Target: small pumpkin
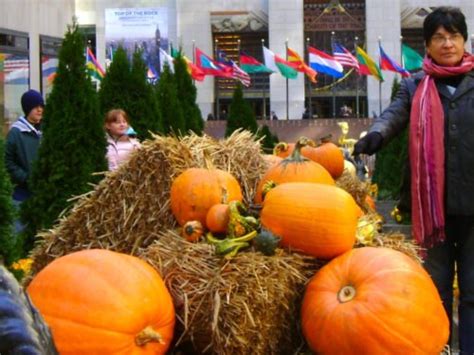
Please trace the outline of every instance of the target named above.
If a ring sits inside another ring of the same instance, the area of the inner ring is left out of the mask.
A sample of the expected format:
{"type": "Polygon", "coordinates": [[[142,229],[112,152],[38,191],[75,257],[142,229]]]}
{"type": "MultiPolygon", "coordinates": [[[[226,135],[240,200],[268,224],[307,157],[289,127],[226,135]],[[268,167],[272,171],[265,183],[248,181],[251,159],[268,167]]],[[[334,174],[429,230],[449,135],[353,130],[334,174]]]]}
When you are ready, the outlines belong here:
{"type": "Polygon", "coordinates": [[[262,226],[281,238],[281,246],[292,248],[322,259],[330,259],[352,248],[355,242],[357,223],[361,210],[351,195],[341,188],[325,184],[298,182],[292,182],[279,185],[269,191],[266,196],[261,213],[261,222],[262,226]]]}
{"type": "Polygon", "coordinates": [[[210,208],[206,216],[206,225],[209,230],[213,233],[226,233],[229,222],[230,214],[230,209],[228,204],[219,203],[215,205],[210,208]]]}
{"type": "Polygon", "coordinates": [[[33,302],[38,308],[51,328],[58,351],[65,354],[165,354],[170,345],[174,332],[175,314],[172,299],[158,272],[140,258],[105,250],[93,249],[76,252],[56,259],[39,272],[30,284],[27,290],[33,302]]]}
{"type": "Polygon", "coordinates": [[[262,203],[264,195],[264,186],[270,181],[277,185],[282,183],[291,182],[310,182],[334,185],[335,183],[328,171],[320,165],[306,158],[301,155],[301,150],[309,141],[303,137],[296,144],[291,156],[284,159],[278,164],[269,169],[264,175],[257,186],[256,194],[253,201],[257,204],[262,203]]]}
{"type": "Polygon", "coordinates": [[[312,350],[319,354],[440,354],[449,337],[449,321],[436,288],[427,272],[415,261],[403,253],[387,248],[364,247],[351,250],[332,260],[317,272],[307,286],[303,300],[301,313],[303,334],[312,350]]]}
{"type": "Polygon", "coordinates": [[[196,220],[205,225],[207,212],[214,205],[226,201],[242,201],[242,194],[240,186],[237,180],[229,173],[220,169],[194,168],[189,168],[173,180],[171,187],[171,209],[173,214],[180,225],[184,225],[187,221],[196,220]]]}
{"type": "Polygon", "coordinates": [[[295,147],[295,143],[278,142],[275,146],[273,150],[273,155],[283,158],[289,157],[292,153],[293,152],[295,147]]]}
{"type": "Polygon", "coordinates": [[[316,147],[307,146],[302,151],[302,155],[322,165],[331,175],[335,179],[341,176],[344,170],[344,156],[342,150],[337,146],[333,143],[327,141],[322,143],[316,147]]]}
{"type": "Polygon", "coordinates": [[[195,242],[199,240],[204,234],[204,229],[202,223],[198,221],[189,221],[185,223],[185,224],[182,228],[182,235],[187,241],[191,242],[195,242]]]}

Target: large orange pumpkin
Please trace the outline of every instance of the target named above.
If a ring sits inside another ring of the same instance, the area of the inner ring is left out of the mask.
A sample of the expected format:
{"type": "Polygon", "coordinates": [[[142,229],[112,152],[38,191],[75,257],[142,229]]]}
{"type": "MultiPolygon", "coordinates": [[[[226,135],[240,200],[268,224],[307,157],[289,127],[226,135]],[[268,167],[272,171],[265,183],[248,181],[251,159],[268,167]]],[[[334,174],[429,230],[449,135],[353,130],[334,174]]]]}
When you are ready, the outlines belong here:
{"type": "Polygon", "coordinates": [[[240,186],[237,180],[228,172],[218,169],[194,168],[189,168],[173,180],[171,188],[171,206],[172,212],[180,225],[184,225],[187,221],[194,220],[199,220],[204,226],[206,223],[206,216],[208,211],[213,205],[224,202],[228,203],[235,200],[242,201],[242,194],[240,186]]]}
{"type": "Polygon", "coordinates": [[[96,249],[76,252],[57,259],[44,268],[32,281],[27,289],[30,296],[52,330],[54,341],[61,354],[165,354],[172,339],[175,320],[175,314],[171,297],[160,276],[150,265],[136,257],[105,250],[96,249]]]}
{"type": "Polygon", "coordinates": [[[302,331],[313,352],[324,354],[440,354],[449,337],[449,322],[436,288],[427,272],[416,262],[401,252],[385,248],[364,247],[359,249],[354,249],[334,259],[317,272],[307,286],[302,306],[302,331]]]}
{"type": "Polygon", "coordinates": [[[299,250],[307,254],[324,259],[329,259],[341,254],[353,247],[355,240],[358,217],[360,216],[360,209],[350,194],[340,188],[335,186],[313,183],[284,183],[270,190],[265,197],[261,214],[261,223],[263,227],[269,230],[275,235],[282,238],[281,245],[299,250]]]}
{"type": "Polygon", "coordinates": [[[276,155],[272,154],[262,154],[262,158],[263,158],[267,166],[267,168],[270,168],[276,165],[282,161],[282,158],[276,155]]]}
{"type": "Polygon", "coordinates": [[[302,155],[320,164],[325,168],[326,168],[333,178],[336,179],[341,176],[344,170],[344,157],[343,153],[340,148],[331,142],[325,142],[320,145],[316,147],[312,147],[308,146],[302,149],[302,155]]]}
{"type": "Polygon", "coordinates": [[[328,171],[319,164],[301,156],[301,149],[305,144],[303,140],[300,140],[296,145],[291,156],[284,159],[278,164],[268,169],[258,184],[254,200],[255,204],[260,204],[263,200],[263,192],[266,182],[273,181],[276,185],[287,182],[310,182],[334,185],[335,183],[328,171]]]}

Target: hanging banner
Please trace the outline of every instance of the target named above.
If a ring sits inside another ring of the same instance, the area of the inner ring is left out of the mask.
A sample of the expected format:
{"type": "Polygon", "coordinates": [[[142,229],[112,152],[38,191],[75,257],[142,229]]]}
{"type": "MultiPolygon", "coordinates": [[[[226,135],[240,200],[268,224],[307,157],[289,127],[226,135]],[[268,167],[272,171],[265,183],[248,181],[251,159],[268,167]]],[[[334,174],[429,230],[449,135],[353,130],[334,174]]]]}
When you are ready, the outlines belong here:
{"type": "Polygon", "coordinates": [[[107,65],[113,60],[113,56],[119,45],[126,49],[130,60],[136,48],[143,50],[143,56],[149,72],[156,73],[159,67],[159,51],[158,47],[168,50],[169,39],[168,36],[168,10],[164,7],[160,8],[114,8],[105,10],[105,28],[106,50],[106,57],[107,65]]]}

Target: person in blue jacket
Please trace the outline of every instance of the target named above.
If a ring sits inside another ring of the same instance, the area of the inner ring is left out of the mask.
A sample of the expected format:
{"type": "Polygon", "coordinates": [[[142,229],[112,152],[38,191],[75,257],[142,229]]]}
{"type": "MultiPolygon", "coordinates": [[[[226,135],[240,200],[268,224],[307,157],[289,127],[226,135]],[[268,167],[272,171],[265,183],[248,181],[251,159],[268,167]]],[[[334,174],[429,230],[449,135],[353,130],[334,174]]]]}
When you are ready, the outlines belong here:
{"type": "MultiPolygon", "coordinates": [[[[21,96],[21,105],[25,116],[20,116],[17,121],[13,123],[7,135],[6,141],[5,158],[5,165],[14,186],[13,197],[13,204],[18,207],[21,203],[31,196],[31,192],[29,186],[29,179],[34,161],[36,160],[42,134],[40,126],[43,115],[44,105],[44,101],[40,93],[34,90],[29,90],[21,96]]],[[[15,226],[17,233],[21,227],[17,222],[15,226]]]]}

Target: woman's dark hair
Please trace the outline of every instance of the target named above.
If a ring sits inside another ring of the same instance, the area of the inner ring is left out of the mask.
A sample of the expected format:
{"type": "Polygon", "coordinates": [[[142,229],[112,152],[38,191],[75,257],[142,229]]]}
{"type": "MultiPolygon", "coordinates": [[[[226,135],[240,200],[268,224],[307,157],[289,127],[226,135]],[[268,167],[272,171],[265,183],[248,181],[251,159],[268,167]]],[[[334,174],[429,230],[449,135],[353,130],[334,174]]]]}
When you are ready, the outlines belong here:
{"type": "Polygon", "coordinates": [[[433,35],[440,26],[443,26],[448,32],[453,33],[459,32],[463,37],[466,42],[468,37],[467,30],[467,26],[464,14],[463,14],[459,8],[455,7],[438,7],[425,18],[423,25],[423,35],[425,43],[428,45],[433,35]]]}

